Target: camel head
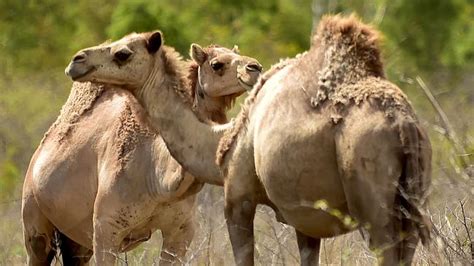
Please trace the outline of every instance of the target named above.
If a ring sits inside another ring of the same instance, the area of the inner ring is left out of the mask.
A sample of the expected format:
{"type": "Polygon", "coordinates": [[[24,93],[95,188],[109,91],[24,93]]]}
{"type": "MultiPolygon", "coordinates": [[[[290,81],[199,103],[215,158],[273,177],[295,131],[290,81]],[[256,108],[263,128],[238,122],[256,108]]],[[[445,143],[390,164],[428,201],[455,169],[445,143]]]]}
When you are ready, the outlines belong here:
{"type": "Polygon", "coordinates": [[[161,53],[163,41],[161,31],[155,31],[146,33],[132,33],[115,42],[103,44],[81,50],[74,55],[65,72],[73,81],[89,81],[123,86],[129,89],[134,89],[141,88],[145,83],[153,70],[158,53],[161,53]]]}
{"type": "Polygon", "coordinates": [[[250,90],[256,82],[262,70],[262,66],[256,59],[240,55],[236,46],[232,49],[228,49],[220,46],[213,45],[203,48],[197,44],[191,44],[190,54],[192,58],[199,66],[198,81],[204,93],[212,97],[217,97],[221,96],[241,93],[245,90],[250,90]]]}

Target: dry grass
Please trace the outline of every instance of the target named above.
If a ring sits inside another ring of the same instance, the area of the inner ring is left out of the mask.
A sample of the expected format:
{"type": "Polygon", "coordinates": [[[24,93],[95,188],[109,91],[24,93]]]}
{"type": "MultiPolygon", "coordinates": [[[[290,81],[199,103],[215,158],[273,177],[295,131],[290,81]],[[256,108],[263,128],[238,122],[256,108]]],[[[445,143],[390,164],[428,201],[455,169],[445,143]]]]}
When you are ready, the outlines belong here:
{"type": "MultiPolygon", "coordinates": [[[[432,199],[430,206],[433,221],[437,227],[433,230],[434,239],[431,244],[425,248],[419,245],[415,257],[414,265],[472,265],[472,238],[474,234],[474,203],[470,196],[474,187],[473,180],[467,180],[459,178],[454,180],[446,179],[434,179],[432,199]]],[[[188,265],[233,265],[232,253],[223,215],[223,197],[222,188],[207,186],[198,196],[199,203],[196,209],[197,223],[198,229],[187,257],[181,262],[188,265]]],[[[256,259],[257,265],[298,265],[299,259],[295,234],[293,228],[276,222],[273,211],[267,207],[262,206],[258,208],[255,221],[256,245],[256,259]]],[[[321,265],[376,265],[376,258],[357,231],[337,238],[324,239],[321,250],[321,265]]],[[[20,218],[20,201],[14,201],[3,204],[0,208],[1,215],[0,226],[0,265],[23,265],[25,261],[25,251],[23,245],[20,218]]],[[[119,255],[119,265],[159,265],[159,256],[161,249],[161,232],[156,232],[151,239],[131,252],[119,255]]],[[[56,261],[54,265],[61,265],[61,261],[56,261]]]]}

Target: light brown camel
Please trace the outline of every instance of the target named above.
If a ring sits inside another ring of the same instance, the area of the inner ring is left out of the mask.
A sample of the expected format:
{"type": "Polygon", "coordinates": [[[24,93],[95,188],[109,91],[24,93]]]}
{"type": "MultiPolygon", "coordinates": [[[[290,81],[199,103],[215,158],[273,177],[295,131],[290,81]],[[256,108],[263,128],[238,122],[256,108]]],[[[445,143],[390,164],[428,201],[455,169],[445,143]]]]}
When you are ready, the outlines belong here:
{"type": "MultiPolygon", "coordinates": [[[[231,125],[211,125],[200,120],[193,111],[186,98],[181,96],[184,85],[181,65],[176,63],[172,68],[176,71],[169,71],[162,65],[166,62],[175,62],[165,50],[160,49],[154,53],[150,53],[148,57],[143,56],[133,60],[140,60],[140,64],[133,65],[134,69],[128,68],[124,70],[122,66],[116,64],[113,57],[109,56],[108,50],[114,51],[119,49],[123,46],[136,46],[133,39],[125,38],[109,45],[89,48],[82,50],[66,70],[73,79],[81,81],[94,81],[125,86],[132,91],[148,112],[151,124],[160,129],[160,135],[168,141],[170,152],[173,157],[178,156],[177,161],[183,162],[184,169],[193,169],[193,174],[198,181],[223,186],[224,180],[219,169],[215,163],[215,156],[219,138],[223,131],[231,125]],[[144,73],[145,79],[137,75],[125,75],[130,72],[137,73],[144,73]],[[188,157],[183,160],[183,156],[188,157]]],[[[304,253],[302,257],[303,263],[314,256],[316,242],[297,231],[299,250],[304,253]]],[[[146,43],[158,36],[142,34],[140,43],[146,43]]],[[[249,65],[250,71],[238,71],[240,76],[247,76],[256,66],[249,65]]],[[[202,64],[201,69],[216,68],[212,61],[210,65],[202,64]]],[[[229,66],[226,65],[217,67],[221,72],[229,66]]],[[[276,211],[278,220],[284,222],[283,217],[276,211]]],[[[271,202],[262,200],[262,203],[274,207],[271,202]]],[[[194,57],[199,61],[197,53],[194,57]]]]}
{"type": "MultiPolygon", "coordinates": [[[[89,260],[94,249],[96,262],[101,265],[113,263],[117,253],[129,250],[148,239],[155,230],[161,229],[164,238],[162,256],[163,262],[176,262],[182,259],[193,236],[194,193],[201,187],[170,155],[157,131],[150,125],[147,113],[130,92],[114,86],[75,82],[70,96],[57,120],[47,133],[32,159],[24,182],[22,212],[29,265],[40,265],[49,264],[55,253],[55,230],[59,235],[60,246],[65,265],[82,264],[89,260]]],[[[160,50],[162,71],[174,72],[178,65],[182,75],[181,97],[192,106],[200,119],[221,123],[226,122],[225,112],[237,95],[256,82],[261,67],[255,59],[239,55],[234,50],[213,46],[204,49],[197,45],[192,45],[192,56],[196,63],[184,63],[172,48],[165,47],[160,50]]],[[[129,35],[127,45],[122,45],[116,49],[107,49],[108,56],[125,71],[122,75],[147,75],[134,70],[134,64],[139,63],[144,54],[152,54],[161,47],[161,39],[152,39],[157,35],[150,35],[148,44],[140,35],[129,35]]],[[[75,56],[73,65],[80,65],[87,55],[85,51],[75,56]]],[[[67,73],[76,78],[82,74],[77,67],[67,73]]]]}
{"type": "Polygon", "coordinates": [[[322,19],[308,52],[298,58],[282,64],[279,69],[265,75],[249,97],[234,126],[221,141],[217,162],[222,165],[226,177],[225,190],[226,217],[236,262],[250,265],[253,261],[253,246],[252,221],[258,201],[255,196],[264,193],[276,206],[288,223],[304,234],[320,242],[319,238],[333,237],[358,228],[367,233],[370,248],[375,251],[382,265],[410,264],[420,237],[424,243],[429,239],[430,222],[424,215],[424,211],[431,175],[431,149],[429,141],[404,93],[397,87],[385,79],[378,44],[378,32],[353,17],[328,16],[322,19]]]}

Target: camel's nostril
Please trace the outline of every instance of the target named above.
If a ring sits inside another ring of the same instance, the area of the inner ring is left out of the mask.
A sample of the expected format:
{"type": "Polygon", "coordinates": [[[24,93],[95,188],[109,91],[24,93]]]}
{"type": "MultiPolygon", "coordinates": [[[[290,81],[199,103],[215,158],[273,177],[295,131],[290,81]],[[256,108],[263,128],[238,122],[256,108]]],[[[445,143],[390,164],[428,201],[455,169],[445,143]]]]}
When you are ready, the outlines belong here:
{"type": "Polygon", "coordinates": [[[80,62],[85,61],[86,57],[84,53],[80,53],[80,54],[75,55],[72,60],[74,62],[80,62]]]}
{"type": "Polygon", "coordinates": [[[262,66],[260,64],[256,63],[250,63],[246,65],[246,70],[250,71],[251,72],[261,72],[262,68],[262,66]]]}

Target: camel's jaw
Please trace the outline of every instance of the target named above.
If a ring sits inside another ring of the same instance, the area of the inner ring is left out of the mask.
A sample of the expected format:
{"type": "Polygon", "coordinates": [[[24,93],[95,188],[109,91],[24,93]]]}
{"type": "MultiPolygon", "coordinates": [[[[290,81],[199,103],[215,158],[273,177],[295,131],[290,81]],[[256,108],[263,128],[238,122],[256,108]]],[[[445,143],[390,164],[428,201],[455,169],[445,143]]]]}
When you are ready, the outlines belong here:
{"type": "Polygon", "coordinates": [[[96,70],[97,69],[93,66],[86,66],[83,64],[79,63],[71,62],[65,70],[65,74],[70,77],[73,81],[80,81],[88,75],[96,70]]]}
{"type": "Polygon", "coordinates": [[[242,79],[241,77],[238,77],[238,81],[241,87],[242,86],[246,91],[250,91],[253,88],[253,84],[249,84],[243,80],[242,79]]]}
{"type": "MultiPolygon", "coordinates": [[[[253,67],[249,67],[248,64],[244,66],[239,66],[237,69],[237,78],[240,86],[244,88],[245,90],[250,91],[253,87],[254,84],[257,83],[259,77],[260,77],[262,69],[258,63],[259,68],[253,67]]],[[[256,65],[258,64],[254,64],[252,65],[256,65]]]]}

